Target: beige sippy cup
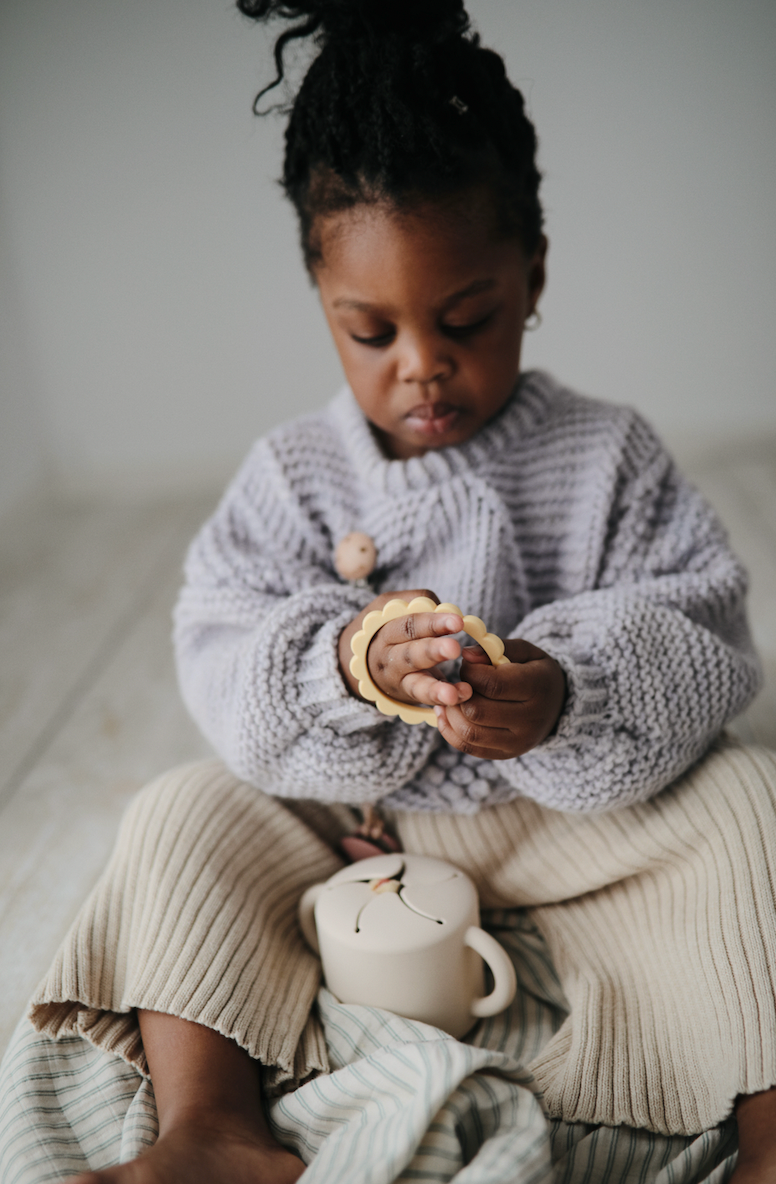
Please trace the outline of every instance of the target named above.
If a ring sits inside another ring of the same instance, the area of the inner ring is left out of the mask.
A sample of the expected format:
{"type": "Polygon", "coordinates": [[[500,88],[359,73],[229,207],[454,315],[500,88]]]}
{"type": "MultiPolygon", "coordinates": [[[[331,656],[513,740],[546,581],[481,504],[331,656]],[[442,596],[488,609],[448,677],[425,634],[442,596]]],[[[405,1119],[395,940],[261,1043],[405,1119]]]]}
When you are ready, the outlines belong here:
{"type": "Polygon", "coordinates": [[[502,946],[479,926],[478,896],[471,878],[451,864],[435,858],[403,853],[376,856],[343,868],[325,882],[307,889],[299,904],[299,922],[307,942],[321,957],[326,985],[341,1002],[376,1006],[440,1028],[456,1038],[462,1037],[480,1017],[496,1015],[511,1003],[517,986],[513,965],[502,946]],[[483,959],[495,979],[493,990],[485,996],[483,959]]]}

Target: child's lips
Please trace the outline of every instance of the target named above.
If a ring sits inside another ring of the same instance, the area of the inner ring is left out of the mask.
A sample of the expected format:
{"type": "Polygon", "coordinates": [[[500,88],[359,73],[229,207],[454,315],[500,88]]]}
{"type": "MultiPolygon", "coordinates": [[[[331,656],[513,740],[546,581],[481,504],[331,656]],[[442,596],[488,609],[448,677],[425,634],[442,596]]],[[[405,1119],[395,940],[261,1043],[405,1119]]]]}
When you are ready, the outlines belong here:
{"type": "Polygon", "coordinates": [[[452,429],[456,424],[461,414],[460,409],[444,402],[439,402],[431,404],[427,403],[418,405],[410,410],[405,416],[405,422],[413,430],[427,436],[443,435],[452,429]]]}

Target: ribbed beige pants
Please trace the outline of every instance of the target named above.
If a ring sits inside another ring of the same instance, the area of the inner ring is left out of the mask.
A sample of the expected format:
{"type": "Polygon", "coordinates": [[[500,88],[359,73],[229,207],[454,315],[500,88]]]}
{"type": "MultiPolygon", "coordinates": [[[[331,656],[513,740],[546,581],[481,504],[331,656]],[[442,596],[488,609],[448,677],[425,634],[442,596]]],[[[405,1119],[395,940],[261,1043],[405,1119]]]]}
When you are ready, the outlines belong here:
{"type": "MultiPolygon", "coordinates": [[[[712,1127],[728,1115],[737,1096],[776,1084],[776,754],[723,741],[694,769],[650,802],[599,816],[560,814],[523,799],[470,816],[398,813],[393,819],[405,850],[447,858],[473,876],[484,906],[527,906],[548,943],[571,1009],[568,1019],[532,1065],[550,1115],[572,1121],[643,1127],[661,1133],[693,1134],[712,1127]]],[[[341,864],[331,845],[354,826],[347,808],[283,803],[234,778],[216,761],[175,769],[141,791],[126,814],[110,864],[77,918],[30,1007],[33,1024],[53,1037],[74,1032],[146,1070],[134,1008],[158,1010],[203,1023],[233,1038],[266,1066],[271,1090],[327,1068],[326,1043],[312,1007],[320,980],[320,964],[303,942],[295,922],[298,899],[307,886],[332,874],[341,864]]]]}

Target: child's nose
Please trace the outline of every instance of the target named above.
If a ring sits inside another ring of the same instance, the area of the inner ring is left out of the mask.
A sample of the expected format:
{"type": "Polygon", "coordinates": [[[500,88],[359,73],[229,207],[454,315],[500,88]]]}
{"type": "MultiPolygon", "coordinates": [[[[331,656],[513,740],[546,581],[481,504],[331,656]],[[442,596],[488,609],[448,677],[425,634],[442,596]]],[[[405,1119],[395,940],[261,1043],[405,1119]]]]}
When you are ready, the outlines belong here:
{"type": "Polygon", "coordinates": [[[440,342],[432,337],[417,336],[408,337],[400,343],[400,353],[398,367],[398,378],[404,382],[426,385],[449,378],[453,370],[453,362],[440,342]]]}

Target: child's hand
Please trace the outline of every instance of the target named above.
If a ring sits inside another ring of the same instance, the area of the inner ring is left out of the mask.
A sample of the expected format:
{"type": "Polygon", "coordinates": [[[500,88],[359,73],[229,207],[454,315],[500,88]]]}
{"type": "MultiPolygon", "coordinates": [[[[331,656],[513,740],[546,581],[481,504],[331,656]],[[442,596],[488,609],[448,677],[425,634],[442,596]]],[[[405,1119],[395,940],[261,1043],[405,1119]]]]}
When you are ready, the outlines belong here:
{"type": "MultiPolygon", "coordinates": [[[[436,669],[439,663],[460,657],[462,651],[459,642],[449,635],[463,631],[463,618],[454,614],[437,614],[430,612],[401,617],[382,626],[371,641],[367,655],[368,668],[373,681],[383,693],[394,699],[413,704],[456,706],[463,703],[472,696],[472,687],[466,682],[451,684],[439,678],[436,669]]],[[[349,669],[351,654],[350,642],[369,612],[383,609],[390,600],[398,598],[408,602],[421,595],[439,603],[438,597],[427,589],[385,593],[370,603],[343,631],[339,640],[339,661],[342,674],[352,693],[358,696],[358,686],[349,669]]]]}
{"type": "Polygon", "coordinates": [[[539,648],[524,640],[506,640],[505,653],[511,664],[493,668],[481,647],[464,649],[461,676],[472,686],[473,694],[458,706],[437,708],[439,732],[456,749],[484,759],[499,760],[522,755],[543,741],[554,728],[562,710],[566,693],[565,673],[557,662],[539,648]]]}

